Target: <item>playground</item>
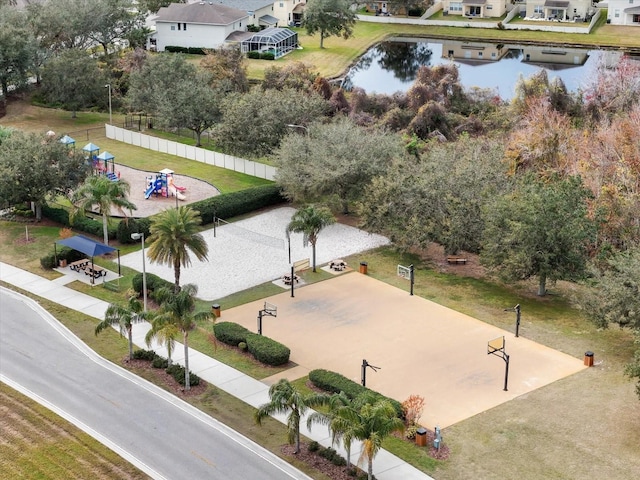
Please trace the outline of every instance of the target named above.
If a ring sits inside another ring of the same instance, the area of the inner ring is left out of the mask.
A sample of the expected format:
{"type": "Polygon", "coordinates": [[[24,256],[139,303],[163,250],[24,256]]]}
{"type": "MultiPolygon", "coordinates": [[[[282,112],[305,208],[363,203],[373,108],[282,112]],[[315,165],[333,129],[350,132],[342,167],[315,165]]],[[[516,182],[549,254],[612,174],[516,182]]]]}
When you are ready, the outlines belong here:
{"type": "MultiPolygon", "coordinates": [[[[294,298],[287,292],[265,299],[277,307],[277,317],[265,316],[262,323],[263,334],[291,347],[291,361],[298,365],[279,376],[293,380],[305,376],[311,369],[322,368],[338,372],[356,382],[361,383],[363,359],[380,370],[366,369],[366,386],[402,402],[413,394],[424,396],[426,406],[420,424],[433,428],[434,424],[444,428],[580,371],[586,368],[581,360],[506,331],[374,279],[357,271],[295,290],[294,298]],[[508,391],[504,391],[505,363],[499,356],[487,354],[487,342],[503,336],[506,340],[505,352],[510,356],[508,391]]],[[[253,331],[257,332],[257,313],[265,306],[263,299],[228,310],[222,309],[220,320],[238,323],[253,331]]]]}
{"type": "MultiPolygon", "coordinates": [[[[115,163],[115,171],[121,178],[129,183],[131,188],[129,199],[137,208],[132,215],[137,218],[142,218],[150,216],[169,208],[176,208],[176,197],[169,191],[169,196],[157,195],[152,192],[147,197],[150,178],[155,184],[156,176],[160,175],[160,170],[156,172],[148,172],[135,169],[115,163]]],[[[177,192],[179,205],[187,205],[220,194],[219,190],[209,183],[187,176],[173,173],[172,178],[174,185],[179,187],[183,190],[177,192]]]]}

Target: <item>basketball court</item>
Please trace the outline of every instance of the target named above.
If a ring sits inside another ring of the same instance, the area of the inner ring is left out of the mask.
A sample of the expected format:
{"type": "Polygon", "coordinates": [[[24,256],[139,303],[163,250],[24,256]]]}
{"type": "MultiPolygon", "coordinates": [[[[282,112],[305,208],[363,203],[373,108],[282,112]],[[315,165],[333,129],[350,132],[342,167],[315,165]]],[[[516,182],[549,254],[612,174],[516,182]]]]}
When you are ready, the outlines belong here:
{"type": "MultiPolygon", "coordinates": [[[[291,348],[291,358],[298,366],[279,375],[290,380],[304,376],[312,369],[321,368],[338,372],[360,384],[363,360],[381,369],[366,368],[366,386],[402,402],[414,393],[425,398],[425,410],[420,424],[431,427],[437,425],[443,428],[586,368],[581,360],[536,343],[419,297],[409,295],[409,281],[405,291],[356,272],[350,272],[325,281],[294,290],[294,299],[289,291],[266,299],[269,304],[277,307],[277,316],[262,315],[262,333],[291,348]],[[506,361],[502,357],[509,355],[508,391],[504,391],[506,361]],[[506,339],[504,352],[499,351],[503,335],[506,339]],[[487,354],[490,340],[492,346],[493,354],[487,354]]],[[[257,333],[258,313],[266,308],[263,300],[227,310],[222,306],[222,317],[218,320],[238,323],[257,333]]]]}

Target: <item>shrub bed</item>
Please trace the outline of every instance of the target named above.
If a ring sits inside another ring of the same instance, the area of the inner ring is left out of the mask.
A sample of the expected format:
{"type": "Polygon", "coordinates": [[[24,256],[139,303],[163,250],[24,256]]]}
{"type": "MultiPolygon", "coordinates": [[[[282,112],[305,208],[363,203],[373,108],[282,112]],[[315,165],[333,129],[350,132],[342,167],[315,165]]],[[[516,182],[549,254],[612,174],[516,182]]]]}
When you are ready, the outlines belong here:
{"type": "MultiPolygon", "coordinates": [[[[167,368],[166,372],[172,376],[176,382],[185,387],[185,368],[182,366],[177,364],[173,364],[167,368]]],[[[195,386],[200,384],[200,378],[196,375],[190,372],[189,375],[189,380],[190,386],[195,386]]]]}
{"type": "Polygon", "coordinates": [[[315,387],[331,393],[338,393],[342,391],[350,398],[352,399],[365,392],[370,392],[377,399],[385,399],[390,401],[394,408],[398,417],[403,419],[404,415],[402,404],[396,400],[386,397],[379,393],[369,389],[349,379],[338,373],[322,369],[316,369],[309,372],[309,379],[315,387]]]}
{"type": "Polygon", "coordinates": [[[247,337],[252,334],[248,329],[236,323],[230,322],[215,323],[213,328],[216,339],[228,345],[239,347],[240,343],[244,343],[246,347],[247,337]]]}
{"type": "Polygon", "coordinates": [[[150,233],[149,229],[150,227],[150,222],[149,218],[137,219],[130,218],[119,222],[116,231],[116,239],[122,244],[128,244],[137,243],[141,240],[135,240],[131,238],[131,233],[144,233],[145,239],[149,237],[150,233]]]}
{"type": "Polygon", "coordinates": [[[57,255],[55,251],[43,257],[41,257],[40,262],[41,266],[46,269],[52,269],[57,267],[56,259],[56,255],[58,262],[61,260],[65,260],[69,263],[85,258],[84,254],[78,251],[71,249],[67,247],[63,247],[57,251],[57,255]]]}
{"type": "Polygon", "coordinates": [[[247,337],[246,342],[249,351],[256,359],[262,363],[273,366],[278,366],[288,363],[290,355],[290,349],[274,340],[264,336],[252,333],[247,337]]]}
{"type": "MultiPolygon", "coordinates": [[[[149,295],[153,298],[154,292],[163,287],[169,288],[173,288],[174,284],[163,279],[154,274],[146,273],[147,289],[149,295]]],[[[132,287],[138,296],[142,296],[143,292],[143,273],[138,273],[133,277],[132,282],[132,287]]]]}
{"type": "MultiPolygon", "coordinates": [[[[42,205],[42,215],[51,220],[66,226],[72,226],[74,229],[82,231],[98,237],[102,239],[103,233],[103,225],[102,221],[95,220],[84,216],[80,216],[76,218],[73,224],[70,223],[68,211],[62,208],[51,207],[47,205],[42,205]]],[[[109,239],[116,239],[116,229],[113,227],[108,227],[108,235],[109,239]]]]}

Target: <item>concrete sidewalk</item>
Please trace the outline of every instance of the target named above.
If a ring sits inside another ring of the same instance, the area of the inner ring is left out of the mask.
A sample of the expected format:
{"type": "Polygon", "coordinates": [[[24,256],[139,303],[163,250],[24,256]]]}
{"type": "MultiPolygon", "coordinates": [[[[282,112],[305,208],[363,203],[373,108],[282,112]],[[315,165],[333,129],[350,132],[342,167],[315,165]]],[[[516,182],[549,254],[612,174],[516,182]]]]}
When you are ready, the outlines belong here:
{"type": "MultiPolygon", "coordinates": [[[[51,281],[13,266],[0,262],[0,280],[37,295],[51,301],[93,317],[99,320],[103,319],[108,303],[69,288],[59,282],[51,281]]],[[[189,359],[191,371],[207,382],[257,408],[261,405],[269,401],[268,394],[269,384],[254,379],[216,360],[190,348],[189,359]]],[[[374,474],[378,480],[427,480],[432,478],[386,451],[381,449],[373,461],[374,474]]],[[[327,447],[332,445],[328,430],[325,426],[315,425],[310,431],[306,427],[306,416],[301,423],[301,433],[327,447]]],[[[143,323],[134,325],[133,340],[136,345],[142,348],[147,348],[144,339],[150,324],[143,323]]],[[[182,344],[176,344],[172,357],[174,361],[183,364],[184,358],[182,344]]],[[[357,442],[352,445],[351,460],[356,463],[361,451],[361,444],[357,442]]],[[[151,347],[160,355],[167,356],[166,349],[162,345],[156,344],[151,347]]],[[[342,447],[338,448],[334,447],[346,458],[346,453],[342,447]]],[[[279,421],[286,424],[284,416],[276,416],[279,421]]]]}

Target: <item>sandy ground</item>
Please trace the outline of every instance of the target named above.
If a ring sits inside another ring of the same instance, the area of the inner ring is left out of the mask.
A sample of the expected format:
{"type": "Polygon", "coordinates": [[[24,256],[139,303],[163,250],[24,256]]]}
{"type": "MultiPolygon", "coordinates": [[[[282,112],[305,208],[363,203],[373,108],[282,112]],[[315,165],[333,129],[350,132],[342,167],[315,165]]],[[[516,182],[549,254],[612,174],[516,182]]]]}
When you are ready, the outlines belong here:
{"type": "MultiPolygon", "coordinates": [[[[176,202],[175,196],[165,197],[152,195],[149,199],[145,199],[144,193],[148,184],[147,178],[151,176],[155,178],[156,172],[148,172],[131,168],[123,165],[115,164],[115,171],[120,173],[121,178],[129,183],[131,187],[129,200],[136,205],[137,209],[132,212],[132,216],[136,218],[148,217],[168,208],[175,208],[176,202]]],[[[183,200],[179,200],[180,205],[189,204],[220,194],[217,188],[207,182],[183,175],[175,174],[174,179],[175,185],[187,188],[183,193],[186,198],[183,200]]],[[[113,213],[115,217],[118,213],[114,210],[113,213]]],[[[164,167],[159,166],[158,171],[163,169],[164,167]]]]}
{"type": "MultiPolygon", "coordinates": [[[[297,289],[293,299],[288,292],[265,299],[278,307],[277,318],[263,317],[263,334],[281,342],[291,348],[291,358],[298,366],[279,375],[291,380],[304,376],[312,369],[323,368],[338,372],[357,382],[361,382],[361,366],[364,359],[381,369],[376,372],[366,369],[367,386],[401,402],[413,394],[424,396],[426,404],[421,425],[446,427],[584,369],[582,361],[475,319],[361,274],[353,272],[297,289]],[[501,358],[487,354],[487,341],[506,336],[506,351],[510,356],[508,391],[503,391],[506,364],[501,358]]],[[[222,321],[236,322],[255,332],[257,328],[257,314],[265,301],[258,301],[228,310],[222,305],[222,321]]]]}
{"type": "MultiPolygon", "coordinates": [[[[192,265],[181,270],[181,284],[195,283],[199,288],[198,297],[213,300],[280,278],[286,273],[290,272],[288,245],[285,234],[286,227],[296,210],[289,207],[283,207],[266,212],[230,225],[224,225],[213,229],[202,232],[209,247],[208,261],[200,262],[194,258],[192,265]],[[264,238],[252,232],[268,236],[264,238]]],[[[382,236],[368,233],[345,224],[334,224],[322,230],[317,243],[316,260],[318,266],[339,258],[388,244],[389,240],[382,236]]],[[[311,245],[304,248],[302,234],[291,234],[291,261],[295,262],[304,259],[312,259],[311,245]]],[[[172,282],[174,278],[173,269],[163,265],[153,264],[147,259],[146,270],[172,282]]],[[[142,271],[142,257],[138,251],[121,258],[121,264],[142,271]]]]}

